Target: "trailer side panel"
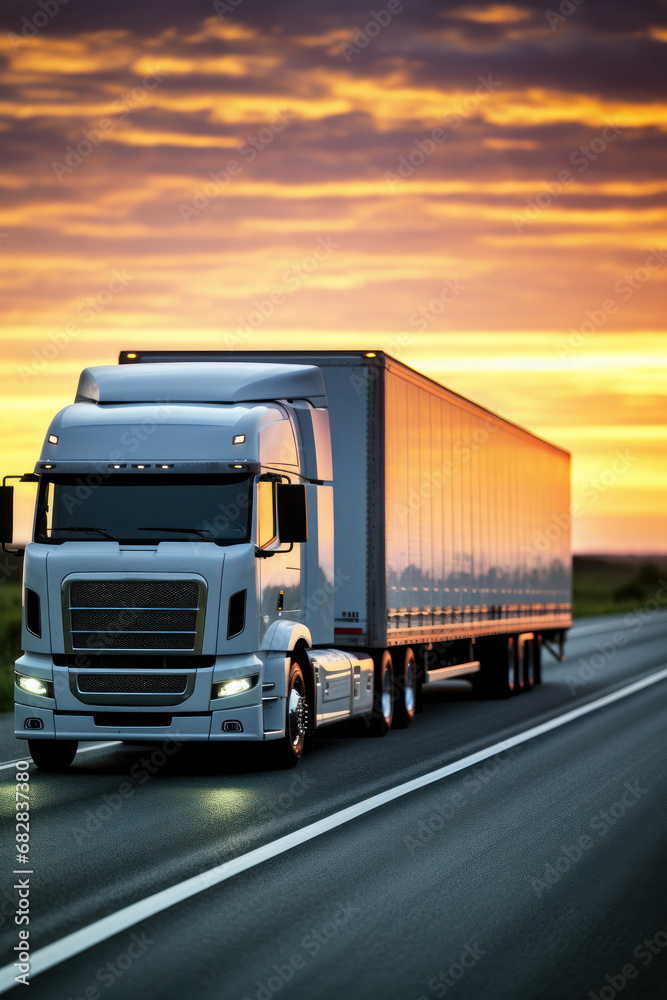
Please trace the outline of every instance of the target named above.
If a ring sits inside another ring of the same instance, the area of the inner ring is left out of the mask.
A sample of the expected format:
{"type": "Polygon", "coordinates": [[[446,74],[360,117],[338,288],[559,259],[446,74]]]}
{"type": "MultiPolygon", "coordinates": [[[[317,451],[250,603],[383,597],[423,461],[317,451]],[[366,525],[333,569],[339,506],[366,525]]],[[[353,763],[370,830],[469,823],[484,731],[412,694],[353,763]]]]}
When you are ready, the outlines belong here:
{"type": "Polygon", "coordinates": [[[385,449],[387,642],[395,645],[501,632],[567,628],[570,624],[569,455],[389,360],[385,373],[385,449]]]}

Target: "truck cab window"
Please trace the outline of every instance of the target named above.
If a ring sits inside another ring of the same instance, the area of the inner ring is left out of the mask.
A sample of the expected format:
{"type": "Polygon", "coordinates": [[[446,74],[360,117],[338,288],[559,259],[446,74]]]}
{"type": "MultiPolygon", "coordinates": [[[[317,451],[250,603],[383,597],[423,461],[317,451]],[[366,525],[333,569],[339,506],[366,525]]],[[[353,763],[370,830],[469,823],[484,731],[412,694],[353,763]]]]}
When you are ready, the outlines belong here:
{"type": "Polygon", "coordinates": [[[258,548],[264,548],[276,540],[275,502],[274,483],[260,480],[257,484],[257,506],[258,516],[257,542],[258,548]]]}
{"type": "Polygon", "coordinates": [[[113,540],[133,544],[156,541],[182,541],[200,539],[226,545],[249,541],[252,498],[250,477],[246,475],[184,475],[178,474],[110,475],[101,481],[99,476],[82,475],[58,475],[42,481],[38,499],[35,540],[45,542],[113,540]]]}

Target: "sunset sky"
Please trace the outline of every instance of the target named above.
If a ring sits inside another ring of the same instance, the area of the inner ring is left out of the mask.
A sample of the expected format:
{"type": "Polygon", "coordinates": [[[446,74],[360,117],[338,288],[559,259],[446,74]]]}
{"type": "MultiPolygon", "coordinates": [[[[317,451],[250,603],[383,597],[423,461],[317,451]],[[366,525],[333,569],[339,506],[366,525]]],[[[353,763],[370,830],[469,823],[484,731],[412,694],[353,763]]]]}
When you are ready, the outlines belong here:
{"type": "Polygon", "coordinates": [[[379,348],[573,452],[574,551],[667,552],[666,264],[667,1],[586,0],[481,5],[414,0],[375,3],[255,0],[116,0],[112,3],[4,0],[0,14],[0,250],[3,311],[0,387],[0,469],[4,475],[32,470],[51,415],[73,399],[79,371],[86,365],[115,363],[120,348],[379,348]]]}

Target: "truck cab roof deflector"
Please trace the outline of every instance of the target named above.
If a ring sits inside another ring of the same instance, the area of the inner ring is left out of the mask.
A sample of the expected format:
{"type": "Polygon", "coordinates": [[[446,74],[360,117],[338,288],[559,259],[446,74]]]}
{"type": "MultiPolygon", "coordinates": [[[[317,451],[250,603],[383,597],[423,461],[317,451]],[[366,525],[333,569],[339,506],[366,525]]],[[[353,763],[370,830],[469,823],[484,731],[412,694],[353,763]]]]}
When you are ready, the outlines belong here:
{"type": "Polygon", "coordinates": [[[327,400],[321,370],[313,365],[213,362],[203,366],[196,362],[187,362],[176,366],[170,363],[130,366],[103,366],[84,369],[80,377],[75,402],[91,402],[101,404],[165,401],[176,402],[236,403],[286,399],[306,399],[316,407],[327,407],[327,400]]]}

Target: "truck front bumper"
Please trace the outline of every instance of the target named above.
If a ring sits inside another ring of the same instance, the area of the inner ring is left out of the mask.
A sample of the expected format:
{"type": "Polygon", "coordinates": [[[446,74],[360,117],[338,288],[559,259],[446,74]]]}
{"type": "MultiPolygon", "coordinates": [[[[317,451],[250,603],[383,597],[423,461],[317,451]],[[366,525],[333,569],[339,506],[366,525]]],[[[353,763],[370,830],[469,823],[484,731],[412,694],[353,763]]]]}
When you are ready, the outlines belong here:
{"type": "Polygon", "coordinates": [[[21,674],[53,680],[55,698],[35,696],[15,687],[15,734],[18,739],[95,741],[118,740],[129,742],[239,742],[275,740],[284,736],[285,703],[285,654],[262,652],[216,658],[215,667],[197,668],[190,696],[176,704],[158,703],[148,697],[146,705],[135,695],[106,697],[90,705],[90,696],[79,699],[72,669],[53,665],[51,658],[26,653],[15,666],[21,674]],[[251,690],[225,698],[212,698],[212,687],[223,681],[249,674],[259,673],[258,682],[251,690]]]}
{"type": "Polygon", "coordinates": [[[134,724],[130,713],[121,724],[109,724],[101,714],[72,714],[17,704],[15,706],[15,736],[21,739],[55,739],[85,741],[121,740],[128,742],[162,742],[167,739],[176,742],[197,742],[260,741],[278,739],[284,736],[284,730],[264,730],[262,705],[235,708],[198,715],[172,715],[169,720],[161,719],[158,725],[134,724]],[[26,722],[37,719],[43,724],[41,729],[26,728],[26,722]],[[224,730],[225,722],[234,725],[234,730],[224,730]]]}

